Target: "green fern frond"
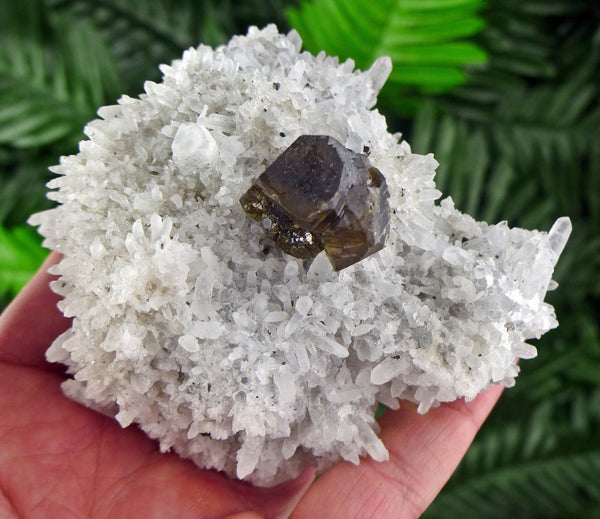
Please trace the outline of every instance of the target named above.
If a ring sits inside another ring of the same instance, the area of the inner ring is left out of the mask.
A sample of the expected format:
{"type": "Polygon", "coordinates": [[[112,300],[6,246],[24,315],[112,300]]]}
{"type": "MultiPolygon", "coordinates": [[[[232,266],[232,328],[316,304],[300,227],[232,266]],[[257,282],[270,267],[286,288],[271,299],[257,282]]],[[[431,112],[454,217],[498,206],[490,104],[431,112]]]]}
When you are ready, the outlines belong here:
{"type": "Polygon", "coordinates": [[[512,88],[504,93],[498,92],[494,86],[489,97],[494,96],[495,101],[485,103],[465,102],[464,97],[440,100],[441,109],[457,116],[466,122],[486,126],[490,131],[502,154],[528,161],[534,156],[547,159],[552,162],[559,157],[572,158],[581,153],[589,153],[597,136],[596,132],[600,121],[600,106],[598,99],[600,92],[597,68],[600,59],[592,54],[588,61],[569,71],[564,78],[540,85],[512,88]]]}
{"type": "Polygon", "coordinates": [[[62,139],[79,137],[84,123],[92,117],[97,107],[109,100],[114,102],[120,90],[120,84],[113,62],[97,32],[86,23],[72,23],[71,19],[51,17],[40,0],[33,0],[25,2],[0,2],[0,143],[19,148],[28,148],[45,145],[62,139]]]}
{"type": "Polygon", "coordinates": [[[417,89],[423,92],[445,92],[466,80],[464,67],[485,62],[486,54],[480,47],[468,39],[479,32],[486,25],[478,14],[484,3],[480,0],[432,0],[425,2],[413,0],[384,0],[376,2],[361,0],[349,2],[341,0],[315,0],[303,3],[299,9],[291,9],[286,12],[290,24],[297,29],[303,39],[305,48],[314,53],[324,50],[330,54],[339,56],[342,60],[353,58],[359,68],[367,69],[378,56],[391,56],[393,65],[387,88],[399,96],[398,89],[417,89]]]}
{"type": "Polygon", "coordinates": [[[32,213],[51,208],[53,202],[47,200],[45,183],[53,178],[47,168],[56,163],[57,157],[46,153],[40,153],[35,150],[10,150],[0,148],[0,224],[9,227],[23,224],[32,213]]]}
{"type": "Polygon", "coordinates": [[[484,428],[466,455],[465,459],[444,490],[423,517],[466,518],[485,517],[503,519],[507,517],[547,518],[581,517],[600,497],[600,441],[593,432],[600,424],[600,390],[596,389],[590,392],[578,391],[573,394],[543,401],[534,407],[522,408],[521,416],[513,415],[511,420],[490,422],[484,428]]]}
{"type": "Polygon", "coordinates": [[[47,251],[41,247],[41,239],[30,227],[20,226],[10,229],[6,229],[0,226],[0,299],[6,295],[15,295],[27,282],[38,269],[47,255],[47,251]]]}
{"type": "Polygon", "coordinates": [[[590,29],[586,27],[587,41],[576,27],[576,22],[584,15],[595,16],[584,3],[559,0],[554,4],[533,11],[523,4],[509,0],[492,2],[486,13],[490,24],[480,37],[489,52],[490,62],[482,69],[472,73],[469,83],[449,95],[440,97],[421,107],[415,118],[413,146],[418,153],[434,151],[441,165],[436,179],[440,188],[455,199],[458,207],[488,221],[504,219],[528,227],[547,227],[553,218],[561,214],[584,220],[592,218],[600,226],[600,195],[598,129],[600,125],[600,47],[589,47],[590,29]],[[542,82],[531,78],[518,67],[497,62],[509,50],[501,41],[505,39],[536,56],[543,62],[552,64],[556,77],[542,82]],[[561,53],[564,45],[581,60],[568,62],[561,53]],[[573,12],[578,16],[557,19],[545,13],[573,12]],[[553,36],[549,28],[559,24],[564,36],[553,36]],[[579,46],[587,49],[586,55],[572,50],[579,46]],[[495,158],[482,166],[487,157],[495,158]]]}
{"type": "Polygon", "coordinates": [[[487,475],[481,475],[438,500],[432,510],[431,517],[435,517],[435,510],[442,511],[445,518],[483,517],[503,519],[507,517],[552,518],[578,517],[587,510],[590,503],[594,503],[598,498],[598,490],[593,482],[600,479],[600,445],[579,454],[553,456],[547,459],[533,461],[529,463],[515,463],[487,475]]]}
{"type": "MultiPolygon", "coordinates": [[[[590,2],[586,0],[541,0],[534,2],[524,2],[517,0],[489,0],[487,9],[484,14],[489,26],[487,30],[481,34],[480,42],[490,53],[490,67],[506,74],[516,75],[530,79],[541,80],[557,77],[561,61],[557,55],[556,43],[558,35],[565,55],[571,60],[578,58],[581,50],[581,45],[570,48],[568,42],[573,40],[573,33],[578,31],[588,33],[593,24],[589,23],[590,2]]],[[[589,43],[589,34],[585,34],[582,39],[589,43]]]]}
{"type": "MultiPolygon", "coordinates": [[[[587,129],[588,125],[600,125],[600,114],[597,110],[597,98],[592,99],[580,115],[569,121],[562,114],[553,121],[547,117],[554,100],[549,96],[538,96],[539,91],[529,89],[498,104],[497,108],[483,116],[475,106],[455,111],[426,104],[417,112],[412,140],[413,149],[419,153],[433,152],[440,163],[436,177],[437,186],[447,195],[451,195],[460,209],[491,222],[506,219],[521,226],[546,228],[556,216],[563,214],[588,219],[592,217],[598,223],[598,159],[590,156],[595,148],[596,132],[587,129]]],[[[555,95],[561,95],[561,88],[555,88],[555,95]]]]}
{"type": "Polygon", "coordinates": [[[123,94],[138,95],[145,80],[158,80],[160,75],[158,65],[179,58],[184,49],[201,43],[213,46],[223,44],[234,34],[245,33],[249,25],[263,26],[269,23],[279,23],[281,31],[286,29],[282,13],[284,6],[291,2],[283,0],[246,0],[242,2],[231,0],[158,0],[135,2],[127,0],[44,0],[54,14],[61,15],[67,14],[78,20],[87,20],[102,36],[114,57],[124,88],[123,94]]]}
{"type": "Polygon", "coordinates": [[[590,7],[588,0],[538,0],[535,2],[525,3],[518,0],[501,0],[507,7],[521,13],[547,17],[569,15],[580,12],[590,7]]]}
{"type": "Polygon", "coordinates": [[[420,153],[433,152],[440,164],[435,181],[445,195],[452,196],[458,208],[489,222],[504,220],[523,227],[548,229],[554,219],[561,215],[570,215],[574,224],[574,231],[569,245],[557,267],[556,280],[569,279],[569,289],[561,297],[570,301],[580,300],[587,295],[600,296],[600,281],[595,273],[600,271],[600,242],[594,229],[600,228],[600,158],[598,129],[600,125],[600,52],[591,51],[583,64],[571,64],[568,74],[559,79],[529,86],[517,80],[509,90],[501,91],[496,85],[478,80],[484,73],[478,74],[475,81],[460,89],[458,95],[445,96],[425,104],[418,111],[414,122],[413,149],[420,153]],[[474,88],[479,93],[474,96],[468,95],[474,88]]]}
{"type": "Polygon", "coordinates": [[[125,87],[125,93],[136,95],[141,91],[144,80],[157,80],[159,75],[158,64],[168,62],[180,55],[182,50],[192,44],[198,43],[200,34],[207,21],[211,21],[211,11],[205,8],[208,2],[184,0],[175,3],[168,1],[137,2],[133,3],[126,0],[44,0],[55,16],[67,15],[79,20],[84,20],[98,32],[109,47],[125,87]]]}

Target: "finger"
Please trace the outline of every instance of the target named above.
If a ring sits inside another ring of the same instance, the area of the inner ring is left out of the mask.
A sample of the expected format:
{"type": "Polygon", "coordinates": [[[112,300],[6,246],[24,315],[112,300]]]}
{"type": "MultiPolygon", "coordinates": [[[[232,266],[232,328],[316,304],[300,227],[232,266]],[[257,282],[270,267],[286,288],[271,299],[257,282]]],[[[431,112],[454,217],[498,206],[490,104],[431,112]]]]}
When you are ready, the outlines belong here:
{"type": "Polygon", "coordinates": [[[419,415],[414,405],[405,403],[399,411],[387,411],[380,419],[382,430],[381,437],[391,456],[387,462],[376,462],[371,459],[362,459],[359,467],[346,462],[337,464],[314,483],[300,503],[291,519],[305,519],[317,517],[324,519],[342,518],[347,519],[411,519],[419,517],[439,492],[459,463],[478,430],[501,394],[502,388],[496,385],[467,404],[462,400],[440,406],[424,415],[419,415]]]}
{"type": "Polygon", "coordinates": [[[0,362],[36,366],[51,366],[46,363],[44,355],[46,350],[55,338],[70,327],[71,321],[63,316],[56,306],[61,297],[51,291],[49,283],[57,278],[47,273],[47,269],[60,260],[60,255],[52,252],[35,275],[10,304],[0,316],[0,362]]]}

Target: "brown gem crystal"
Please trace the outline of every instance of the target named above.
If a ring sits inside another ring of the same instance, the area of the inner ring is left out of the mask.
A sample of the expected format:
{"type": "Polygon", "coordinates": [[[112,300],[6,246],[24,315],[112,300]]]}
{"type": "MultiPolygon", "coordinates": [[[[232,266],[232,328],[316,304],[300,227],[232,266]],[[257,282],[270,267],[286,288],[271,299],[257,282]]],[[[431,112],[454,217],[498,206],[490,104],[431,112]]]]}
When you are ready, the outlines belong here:
{"type": "Polygon", "coordinates": [[[330,136],[304,135],[295,140],[263,173],[239,200],[246,213],[258,222],[267,217],[271,223],[268,234],[284,253],[300,258],[314,258],[321,250],[325,251],[335,270],[346,268],[383,248],[389,230],[389,212],[387,183],[381,172],[370,164],[367,155],[355,153],[330,136]]]}

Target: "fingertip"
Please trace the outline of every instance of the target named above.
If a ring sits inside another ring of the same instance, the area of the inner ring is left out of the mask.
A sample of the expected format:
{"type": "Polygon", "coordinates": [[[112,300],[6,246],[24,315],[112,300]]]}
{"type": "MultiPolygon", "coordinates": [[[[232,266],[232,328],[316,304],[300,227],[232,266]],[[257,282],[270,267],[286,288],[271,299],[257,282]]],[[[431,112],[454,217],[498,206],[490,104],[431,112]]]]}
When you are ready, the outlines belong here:
{"type": "Polygon", "coordinates": [[[368,458],[362,459],[358,467],[342,461],[322,476],[309,490],[292,517],[296,519],[307,519],[315,517],[331,519],[339,517],[356,519],[364,517],[393,518],[410,518],[419,517],[444,485],[460,461],[476,433],[501,394],[503,388],[494,386],[468,403],[464,399],[442,405],[422,415],[417,412],[417,405],[403,401],[399,410],[387,410],[378,420],[382,430],[380,436],[390,454],[390,461],[378,462],[368,458]]]}

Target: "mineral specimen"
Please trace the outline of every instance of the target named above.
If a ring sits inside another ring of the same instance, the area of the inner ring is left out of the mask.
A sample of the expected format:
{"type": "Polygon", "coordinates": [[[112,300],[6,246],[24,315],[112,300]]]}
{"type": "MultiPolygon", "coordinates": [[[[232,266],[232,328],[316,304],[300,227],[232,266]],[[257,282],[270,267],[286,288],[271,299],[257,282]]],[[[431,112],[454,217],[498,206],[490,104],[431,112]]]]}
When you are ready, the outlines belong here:
{"type": "Polygon", "coordinates": [[[259,221],[266,217],[272,222],[268,232],[277,245],[285,252],[299,258],[312,258],[324,249],[335,270],[343,269],[380,250],[384,245],[389,226],[388,189],[383,175],[370,164],[366,155],[356,153],[346,148],[333,137],[304,135],[299,137],[266,170],[240,199],[243,208],[250,216],[259,221]]]}
{"type": "Polygon", "coordinates": [[[492,384],[512,385],[518,372],[516,357],[533,358],[536,349],[524,342],[557,326],[552,307],[543,302],[555,264],[571,230],[568,219],[558,219],[549,234],[477,222],[455,209],[450,198],[436,204],[434,157],[412,154],[409,145],[387,130],[385,118],[372,108],[391,67],[389,59],[379,58],[367,72],[354,71],[353,62],[300,51],[301,40],[294,31],[285,37],[272,26],[233,38],[226,47],[187,49],[182,59],[161,67],[164,77],[160,84],[147,82],[141,98],[122,97],[117,105],[99,109],[100,120],[89,122],[78,155],[62,158],[50,187],[59,206],[30,218],[45,237],[45,245],[62,253],[63,259],[52,271],[61,277],[51,287],[65,299],[59,305],[66,316],[75,316],[71,329],[55,340],[47,353],[48,361],[64,363],[72,376],[62,384],[66,395],[115,417],[123,427],[136,423],[165,450],[171,449],[199,464],[262,485],[272,485],[297,475],[308,462],[322,471],[342,458],[357,463],[364,454],[381,461],[387,457],[374,416],[379,401],[395,409],[400,398],[416,402],[420,412],[460,397],[471,399],[492,384]],[[382,250],[336,272],[323,251],[311,261],[295,258],[270,245],[262,224],[247,217],[238,201],[245,191],[300,135],[328,134],[357,155],[370,148],[369,161],[386,178],[390,210],[389,235],[382,250]]]}

